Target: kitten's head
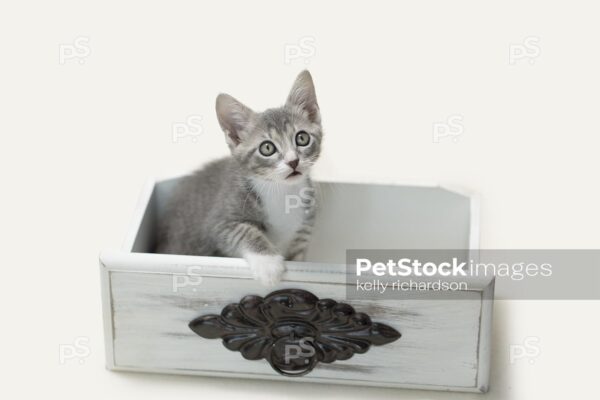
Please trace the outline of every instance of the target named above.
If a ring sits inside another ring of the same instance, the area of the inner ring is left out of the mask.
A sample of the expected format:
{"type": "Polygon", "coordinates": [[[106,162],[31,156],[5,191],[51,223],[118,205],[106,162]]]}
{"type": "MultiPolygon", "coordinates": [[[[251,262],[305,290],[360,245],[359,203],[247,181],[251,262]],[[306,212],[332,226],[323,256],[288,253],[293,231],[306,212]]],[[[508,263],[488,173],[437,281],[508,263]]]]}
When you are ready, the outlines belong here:
{"type": "Polygon", "coordinates": [[[267,110],[263,112],[255,112],[234,98],[226,94],[220,94],[216,101],[216,110],[218,118],[233,156],[247,172],[252,177],[280,183],[296,183],[308,176],[310,169],[319,156],[322,136],[320,112],[311,75],[308,71],[303,71],[297,77],[284,106],[267,110]]]}

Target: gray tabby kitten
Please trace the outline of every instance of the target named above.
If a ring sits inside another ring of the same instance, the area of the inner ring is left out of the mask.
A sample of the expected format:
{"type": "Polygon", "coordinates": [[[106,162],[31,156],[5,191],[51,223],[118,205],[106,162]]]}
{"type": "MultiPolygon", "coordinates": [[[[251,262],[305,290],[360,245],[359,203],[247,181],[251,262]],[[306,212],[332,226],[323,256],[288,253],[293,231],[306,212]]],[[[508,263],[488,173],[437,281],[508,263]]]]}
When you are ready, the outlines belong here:
{"type": "Polygon", "coordinates": [[[311,75],[307,70],[298,75],[284,106],[256,113],[228,94],[220,94],[216,100],[216,112],[232,156],[212,162],[192,175],[184,177],[176,189],[160,228],[157,253],[242,257],[247,260],[256,278],[266,285],[272,285],[278,282],[284,270],[284,260],[302,260],[305,254],[315,215],[315,196],[309,173],[320,154],[322,133],[320,112],[311,75]]]}

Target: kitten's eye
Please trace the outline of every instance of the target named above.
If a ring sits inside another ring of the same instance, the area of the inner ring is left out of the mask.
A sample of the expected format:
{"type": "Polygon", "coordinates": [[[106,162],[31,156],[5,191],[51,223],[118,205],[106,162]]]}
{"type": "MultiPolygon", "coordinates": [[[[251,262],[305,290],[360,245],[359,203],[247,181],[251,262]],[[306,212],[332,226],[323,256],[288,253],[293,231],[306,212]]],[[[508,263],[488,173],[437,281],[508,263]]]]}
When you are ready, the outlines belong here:
{"type": "Polygon", "coordinates": [[[310,135],[304,131],[301,131],[297,133],[295,139],[297,145],[300,146],[306,146],[309,144],[310,140],[310,135]]]}
{"type": "Polygon", "coordinates": [[[259,149],[260,153],[264,156],[270,156],[274,154],[276,150],[275,145],[270,141],[265,141],[260,144],[259,149]]]}

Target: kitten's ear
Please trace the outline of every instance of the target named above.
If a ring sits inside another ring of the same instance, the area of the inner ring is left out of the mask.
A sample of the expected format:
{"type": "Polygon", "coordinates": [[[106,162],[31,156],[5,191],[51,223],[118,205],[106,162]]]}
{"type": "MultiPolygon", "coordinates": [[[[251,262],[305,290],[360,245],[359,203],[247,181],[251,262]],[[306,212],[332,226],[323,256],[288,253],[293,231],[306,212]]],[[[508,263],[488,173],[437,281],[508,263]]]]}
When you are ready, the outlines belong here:
{"type": "Polygon", "coordinates": [[[249,108],[231,96],[226,94],[219,94],[216,100],[216,111],[219,123],[225,134],[227,143],[232,150],[243,140],[254,117],[254,112],[249,108]]]}
{"type": "Polygon", "coordinates": [[[320,123],[321,121],[320,112],[316,97],[313,81],[311,75],[307,70],[303,70],[298,76],[291,90],[286,103],[286,106],[292,108],[297,109],[301,112],[304,113],[309,120],[314,123],[320,123]]]}

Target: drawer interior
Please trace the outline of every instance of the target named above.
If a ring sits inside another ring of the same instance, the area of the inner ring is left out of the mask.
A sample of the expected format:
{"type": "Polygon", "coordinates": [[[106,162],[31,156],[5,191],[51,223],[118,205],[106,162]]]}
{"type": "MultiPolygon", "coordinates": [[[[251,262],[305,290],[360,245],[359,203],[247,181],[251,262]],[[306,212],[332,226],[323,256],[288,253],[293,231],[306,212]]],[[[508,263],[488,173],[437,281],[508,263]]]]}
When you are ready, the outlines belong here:
{"type": "MultiPolygon", "coordinates": [[[[319,209],[306,261],[336,263],[345,263],[346,249],[467,249],[471,247],[472,205],[471,198],[440,187],[405,186],[347,183],[316,182],[319,209]]],[[[155,246],[158,221],[162,216],[178,179],[157,182],[148,198],[142,218],[138,226],[133,243],[129,251],[139,253],[152,253],[155,246]]]]}

